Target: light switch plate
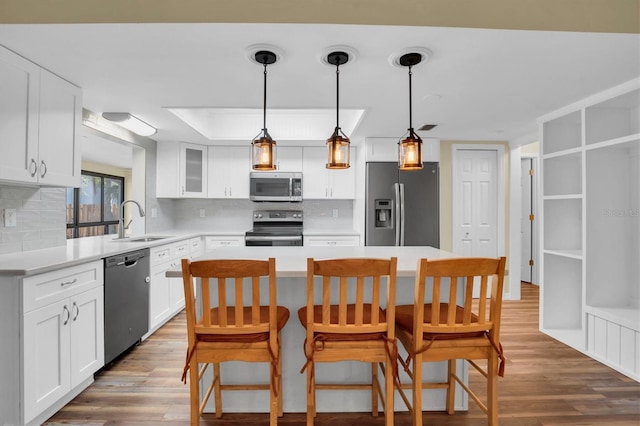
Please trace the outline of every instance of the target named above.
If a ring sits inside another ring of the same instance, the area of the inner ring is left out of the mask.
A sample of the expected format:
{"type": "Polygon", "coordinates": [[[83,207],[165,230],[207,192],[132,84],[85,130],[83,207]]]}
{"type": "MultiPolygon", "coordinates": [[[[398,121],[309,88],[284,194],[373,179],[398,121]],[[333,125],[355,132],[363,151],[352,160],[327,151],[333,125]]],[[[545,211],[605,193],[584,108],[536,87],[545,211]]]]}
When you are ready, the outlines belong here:
{"type": "Polygon", "coordinates": [[[201,209],[200,208],[199,213],[200,218],[204,218],[205,216],[205,209],[201,209]]]}
{"type": "Polygon", "coordinates": [[[3,218],[4,226],[7,227],[16,227],[16,209],[4,209],[3,212],[3,218]]]}

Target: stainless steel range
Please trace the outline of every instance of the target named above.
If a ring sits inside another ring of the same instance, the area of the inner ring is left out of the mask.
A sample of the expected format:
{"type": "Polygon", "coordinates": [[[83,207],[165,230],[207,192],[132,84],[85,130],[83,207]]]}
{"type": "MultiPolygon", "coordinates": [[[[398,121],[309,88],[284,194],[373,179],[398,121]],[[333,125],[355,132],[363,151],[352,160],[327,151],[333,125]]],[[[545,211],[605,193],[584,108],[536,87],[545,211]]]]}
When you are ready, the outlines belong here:
{"type": "Polygon", "coordinates": [[[253,229],[245,233],[245,246],[303,246],[303,212],[300,210],[258,210],[253,212],[253,229]]]}

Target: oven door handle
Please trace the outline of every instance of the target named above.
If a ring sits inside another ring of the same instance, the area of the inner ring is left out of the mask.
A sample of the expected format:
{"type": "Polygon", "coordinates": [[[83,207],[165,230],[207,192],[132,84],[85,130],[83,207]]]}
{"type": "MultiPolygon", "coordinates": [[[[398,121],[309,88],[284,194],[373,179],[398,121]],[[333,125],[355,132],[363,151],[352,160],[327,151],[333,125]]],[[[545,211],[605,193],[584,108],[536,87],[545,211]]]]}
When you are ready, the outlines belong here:
{"type": "Polygon", "coordinates": [[[302,236],[247,236],[246,235],[245,240],[250,241],[297,241],[302,239],[302,236]]]}

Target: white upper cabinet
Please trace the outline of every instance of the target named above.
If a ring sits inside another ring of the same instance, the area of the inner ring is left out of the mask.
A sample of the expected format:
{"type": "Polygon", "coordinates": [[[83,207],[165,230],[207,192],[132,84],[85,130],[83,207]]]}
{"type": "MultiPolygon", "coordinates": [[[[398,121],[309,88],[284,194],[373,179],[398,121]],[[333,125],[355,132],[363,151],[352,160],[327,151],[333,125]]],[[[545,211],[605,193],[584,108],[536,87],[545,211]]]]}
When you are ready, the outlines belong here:
{"type": "Polygon", "coordinates": [[[355,198],[355,168],[354,164],[355,154],[355,148],[352,147],[350,155],[351,161],[351,166],[347,169],[326,169],[327,155],[327,147],[303,147],[303,199],[351,199],[355,198]]]}
{"type": "Polygon", "coordinates": [[[207,196],[207,174],[208,170],[207,159],[207,146],[187,143],[158,142],[157,147],[157,197],[176,198],[202,198],[207,196]]]}
{"type": "Polygon", "coordinates": [[[300,147],[291,146],[283,147],[277,146],[277,171],[290,172],[300,172],[303,167],[302,162],[303,155],[302,153],[304,148],[300,147]]]}
{"type": "Polygon", "coordinates": [[[0,128],[0,149],[2,153],[0,160],[0,180],[51,186],[79,187],[80,182],[80,151],[77,137],[79,130],[82,111],[81,90],[77,87],[0,46],[0,128]]]}
{"type": "Polygon", "coordinates": [[[208,198],[225,198],[248,199],[249,195],[249,173],[251,170],[250,146],[208,146],[208,198]]]}

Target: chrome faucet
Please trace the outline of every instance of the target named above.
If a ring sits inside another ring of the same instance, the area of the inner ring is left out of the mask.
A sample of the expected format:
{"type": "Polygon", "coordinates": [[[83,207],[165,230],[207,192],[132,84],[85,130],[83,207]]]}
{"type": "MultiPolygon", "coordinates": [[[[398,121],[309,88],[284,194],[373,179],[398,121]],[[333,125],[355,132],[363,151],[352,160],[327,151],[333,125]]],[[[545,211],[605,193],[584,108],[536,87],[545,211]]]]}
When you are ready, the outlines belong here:
{"type": "Polygon", "coordinates": [[[118,231],[118,238],[125,238],[125,229],[128,229],[130,224],[131,224],[132,220],[125,226],[124,223],[124,204],[131,202],[137,205],[139,212],[140,217],[144,217],[145,213],[142,207],[137,201],[130,199],[131,200],[126,200],[121,203],[120,209],[118,231]]]}

